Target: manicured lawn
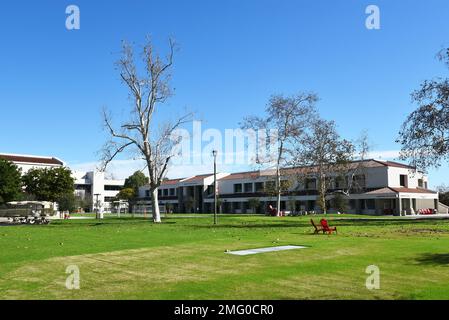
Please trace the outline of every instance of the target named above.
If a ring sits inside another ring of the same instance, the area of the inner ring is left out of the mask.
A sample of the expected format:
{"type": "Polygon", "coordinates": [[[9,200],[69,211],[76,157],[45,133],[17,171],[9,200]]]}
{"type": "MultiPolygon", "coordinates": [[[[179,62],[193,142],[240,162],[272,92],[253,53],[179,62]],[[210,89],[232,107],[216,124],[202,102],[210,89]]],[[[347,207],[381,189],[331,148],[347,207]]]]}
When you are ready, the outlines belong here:
{"type": "Polygon", "coordinates": [[[46,226],[0,226],[0,299],[306,299],[449,299],[449,220],[414,221],[393,219],[381,220],[339,220],[350,216],[329,216],[330,224],[338,227],[339,235],[313,235],[308,217],[275,218],[258,216],[219,216],[219,226],[213,226],[211,215],[196,215],[192,218],[174,215],[164,219],[164,224],[156,225],[141,218],[108,218],[102,221],[90,220],[55,221],[46,226]],[[231,256],[224,251],[276,246],[282,245],[304,245],[307,249],[267,253],[250,256],[231,256]],[[368,265],[377,265],[381,272],[381,290],[369,291],[365,285],[366,275],[365,270],[368,265]],[[77,265],[81,273],[81,290],[66,290],[66,269],[70,265],[77,265]]]}

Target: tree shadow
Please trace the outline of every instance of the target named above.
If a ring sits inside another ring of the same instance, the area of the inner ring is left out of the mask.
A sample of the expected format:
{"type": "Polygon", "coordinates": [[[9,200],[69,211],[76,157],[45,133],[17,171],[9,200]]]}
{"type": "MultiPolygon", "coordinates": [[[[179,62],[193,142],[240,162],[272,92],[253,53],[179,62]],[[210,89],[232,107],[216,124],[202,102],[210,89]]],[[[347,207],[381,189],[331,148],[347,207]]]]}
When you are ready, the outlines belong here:
{"type": "MultiPolygon", "coordinates": [[[[365,219],[362,220],[354,219],[336,220],[328,219],[330,225],[338,227],[379,227],[418,226],[424,224],[427,226],[439,225],[443,224],[441,220],[436,221],[422,220],[405,220],[381,219],[383,220],[365,219]]],[[[226,228],[237,229],[255,229],[286,228],[290,229],[299,228],[313,228],[309,219],[305,220],[297,221],[283,221],[275,222],[269,221],[265,222],[261,221],[241,223],[219,223],[218,225],[202,224],[192,224],[191,227],[201,229],[215,228],[222,229],[226,228]]],[[[316,216],[311,218],[318,225],[320,220],[327,217],[316,216]]]]}
{"type": "Polygon", "coordinates": [[[427,253],[422,255],[417,259],[416,260],[419,264],[428,265],[444,265],[449,266],[449,253],[447,254],[433,254],[427,253]]]}
{"type": "MultiPolygon", "coordinates": [[[[141,226],[147,224],[153,226],[159,225],[153,223],[152,220],[135,218],[137,219],[107,219],[99,221],[97,220],[57,220],[53,221],[47,226],[51,227],[64,228],[94,227],[107,226],[115,226],[119,227],[124,226],[136,226],[140,225],[141,226]]],[[[163,221],[160,225],[171,225],[178,223],[174,221],[163,221]]]]}

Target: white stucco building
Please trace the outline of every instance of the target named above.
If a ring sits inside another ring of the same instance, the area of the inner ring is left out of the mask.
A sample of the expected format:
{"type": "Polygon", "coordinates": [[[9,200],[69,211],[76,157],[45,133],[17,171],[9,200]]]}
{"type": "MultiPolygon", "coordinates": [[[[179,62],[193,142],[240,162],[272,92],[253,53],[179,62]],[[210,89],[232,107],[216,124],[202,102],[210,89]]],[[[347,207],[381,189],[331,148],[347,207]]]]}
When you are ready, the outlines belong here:
{"type": "MultiPolygon", "coordinates": [[[[357,188],[351,189],[348,198],[348,213],[371,214],[381,215],[388,214],[411,213],[416,212],[420,209],[427,209],[448,210],[440,205],[438,199],[438,193],[428,189],[428,179],[426,175],[407,165],[396,162],[370,159],[362,162],[353,162],[353,166],[359,168],[353,179],[357,180],[357,188]]],[[[231,174],[221,173],[217,175],[217,186],[222,212],[227,213],[252,213],[249,203],[250,199],[256,199],[260,201],[259,213],[263,213],[269,204],[276,206],[275,197],[266,193],[268,184],[273,184],[275,180],[275,172],[271,170],[262,171],[244,172],[231,174]]],[[[212,212],[214,199],[213,184],[213,173],[192,177],[164,181],[158,191],[160,205],[169,206],[176,212],[212,212]]],[[[318,195],[316,178],[306,176],[303,180],[294,178],[299,175],[310,175],[311,166],[306,168],[289,168],[284,178],[290,176],[294,182],[288,190],[281,196],[281,210],[292,211],[319,211],[317,200],[318,195]]],[[[348,184],[348,175],[345,181],[341,181],[336,177],[330,177],[331,190],[335,193],[343,190],[348,184]]],[[[148,187],[141,187],[139,194],[142,202],[150,204],[151,196],[148,187]]],[[[332,207],[332,195],[328,197],[330,212],[335,211],[332,207]]]]}
{"type": "Polygon", "coordinates": [[[125,180],[107,179],[104,172],[93,171],[87,172],[80,172],[74,171],[73,173],[75,180],[75,192],[78,196],[83,197],[88,199],[92,199],[92,203],[91,210],[94,211],[101,208],[107,212],[111,212],[113,201],[124,185],[125,180]]]}
{"type": "Polygon", "coordinates": [[[0,154],[0,158],[11,162],[18,166],[22,170],[22,174],[27,173],[30,169],[35,168],[46,168],[63,167],[65,162],[55,157],[47,157],[30,155],[8,154],[0,154]]]}
{"type": "MultiPolygon", "coordinates": [[[[102,207],[107,212],[111,210],[113,201],[124,185],[124,180],[107,179],[103,172],[97,172],[93,171],[87,172],[83,172],[71,171],[75,180],[75,194],[92,200],[91,210],[102,207]]],[[[40,169],[49,168],[64,167],[65,163],[57,157],[47,157],[31,155],[9,154],[0,154],[0,158],[11,162],[18,166],[22,170],[22,174],[26,174],[30,169],[35,168],[40,169]]]]}

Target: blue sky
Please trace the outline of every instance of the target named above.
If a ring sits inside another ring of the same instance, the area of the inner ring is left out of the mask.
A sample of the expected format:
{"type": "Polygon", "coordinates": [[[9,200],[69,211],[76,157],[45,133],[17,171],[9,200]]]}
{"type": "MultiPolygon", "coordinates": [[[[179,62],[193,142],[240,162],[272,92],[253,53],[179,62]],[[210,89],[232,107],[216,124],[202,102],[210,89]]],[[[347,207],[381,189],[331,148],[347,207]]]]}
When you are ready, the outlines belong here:
{"type": "MultiPolygon", "coordinates": [[[[181,48],[176,57],[173,82],[176,92],[163,113],[174,114],[186,107],[197,112],[205,128],[236,128],[244,116],[261,112],[272,93],[291,94],[300,91],[314,91],[321,97],[318,107],[323,117],[336,120],[342,136],[353,139],[366,129],[377,152],[385,157],[401,147],[394,143],[401,123],[416,106],[411,103],[410,94],[423,80],[438,76],[447,76],[449,72],[435,57],[436,52],[449,44],[449,2],[445,0],[413,1],[309,0],[276,1],[272,0],[130,1],[62,1],[47,0],[5,2],[0,13],[0,29],[2,53],[0,61],[0,105],[1,111],[0,152],[51,155],[59,157],[75,167],[86,167],[99,159],[97,153],[105,139],[101,121],[101,108],[106,105],[120,118],[128,106],[127,94],[112,64],[118,59],[121,39],[142,44],[146,35],[152,35],[156,45],[163,51],[169,36],[175,37],[181,48]],[[78,5],[81,11],[81,30],[69,31],[65,28],[65,8],[70,4],[78,5]],[[381,30],[365,29],[365,8],[370,4],[378,5],[381,13],[381,30]]],[[[446,164],[441,170],[430,172],[431,186],[446,182],[449,172],[446,164]]],[[[183,174],[179,170],[170,174],[183,174]]]]}

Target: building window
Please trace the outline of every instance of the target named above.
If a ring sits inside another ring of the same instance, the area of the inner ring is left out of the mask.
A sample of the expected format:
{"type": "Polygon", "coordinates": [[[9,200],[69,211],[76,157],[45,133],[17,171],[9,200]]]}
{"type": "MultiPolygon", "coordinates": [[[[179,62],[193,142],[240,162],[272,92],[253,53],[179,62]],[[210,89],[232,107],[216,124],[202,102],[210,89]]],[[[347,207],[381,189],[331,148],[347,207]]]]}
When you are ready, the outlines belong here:
{"type": "Polygon", "coordinates": [[[364,189],[366,186],[366,184],[365,175],[355,175],[353,181],[353,189],[360,190],[360,189],[364,189]]]}
{"type": "Polygon", "coordinates": [[[340,189],[345,188],[345,179],[342,177],[338,177],[336,178],[335,179],[335,189],[340,189]]]}
{"type": "Polygon", "coordinates": [[[163,189],[163,194],[164,196],[168,196],[169,194],[169,190],[167,189],[163,189]]]}
{"type": "Polygon", "coordinates": [[[419,188],[423,188],[424,186],[424,184],[423,179],[418,179],[418,186],[419,188]]]}
{"type": "Polygon", "coordinates": [[[267,181],[265,185],[265,189],[269,191],[274,191],[276,188],[276,183],[273,181],[267,181]]]}
{"type": "Polygon", "coordinates": [[[307,190],[316,190],[317,188],[316,183],[316,179],[306,179],[305,186],[307,190]]]}
{"type": "Polygon", "coordinates": [[[281,180],[281,190],[284,190],[285,191],[290,189],[292,184],[290,180],[281,180]]]}
{"type": "Polygon", "coordinates": [[[234,193],[242,193],[242,184],[234,184],[234,193]]]}
{"type": "Polygon", "coordinates": [[[158,189],[158,195],[159,197],[162,196],[162,190],[160,189],[158,189]]]}
{"type": "Polygon", "coordinates": [[[264,186],[263,182],[256,182],[255,185],[255,192],[263,192],[264,190],[264,186]]]}
{"type": "Polygon", "coordinates": [[[400,175],[400,186],[405,187],[407,187],[407,175],[400,175]]]}
{"type": "Polygon", "coordinates": [[[145,196],[148,197],[150,197],[150,190],[146,190],[145,192],[145,196]]]}
{"type": "Polygon", "coordinates": [[[171,196],[175,196],[175,189],[174,188],[170,188],[169,191],[169,195],[171,196]]]}
{"type": "Polygon", "coordinates": [[[114,185],[105,185],[104,188],[105,191],[118,191],[122,190],[123,187],[122,186],[114,185]]]}
{"type": "Polygon", "coordinates": [[[214,186],[215,185],[209,185],[207,188],[207,192],[206,190],[207,195],[211,195],[213,194],[214,186]]]}
{"type": "Polygon", "coordinates": [[[251,183],[245,183],[244,186],[244,192],[247,193],[252,193],[253,191],[253,184],[251,183]]]}
{"type": "Polygon", "coordinates": [[[351,210],[355,210],[356,208],[356,200],[354,199],[350,199],[349,202],[349,207],[351,210]]]}
{"type": "Polygon", "coordinates": [[[361,209],[364,210],[374,210],[375,208],[375,200],[373,199],[365,199],[361,200],[361,209]]]}

